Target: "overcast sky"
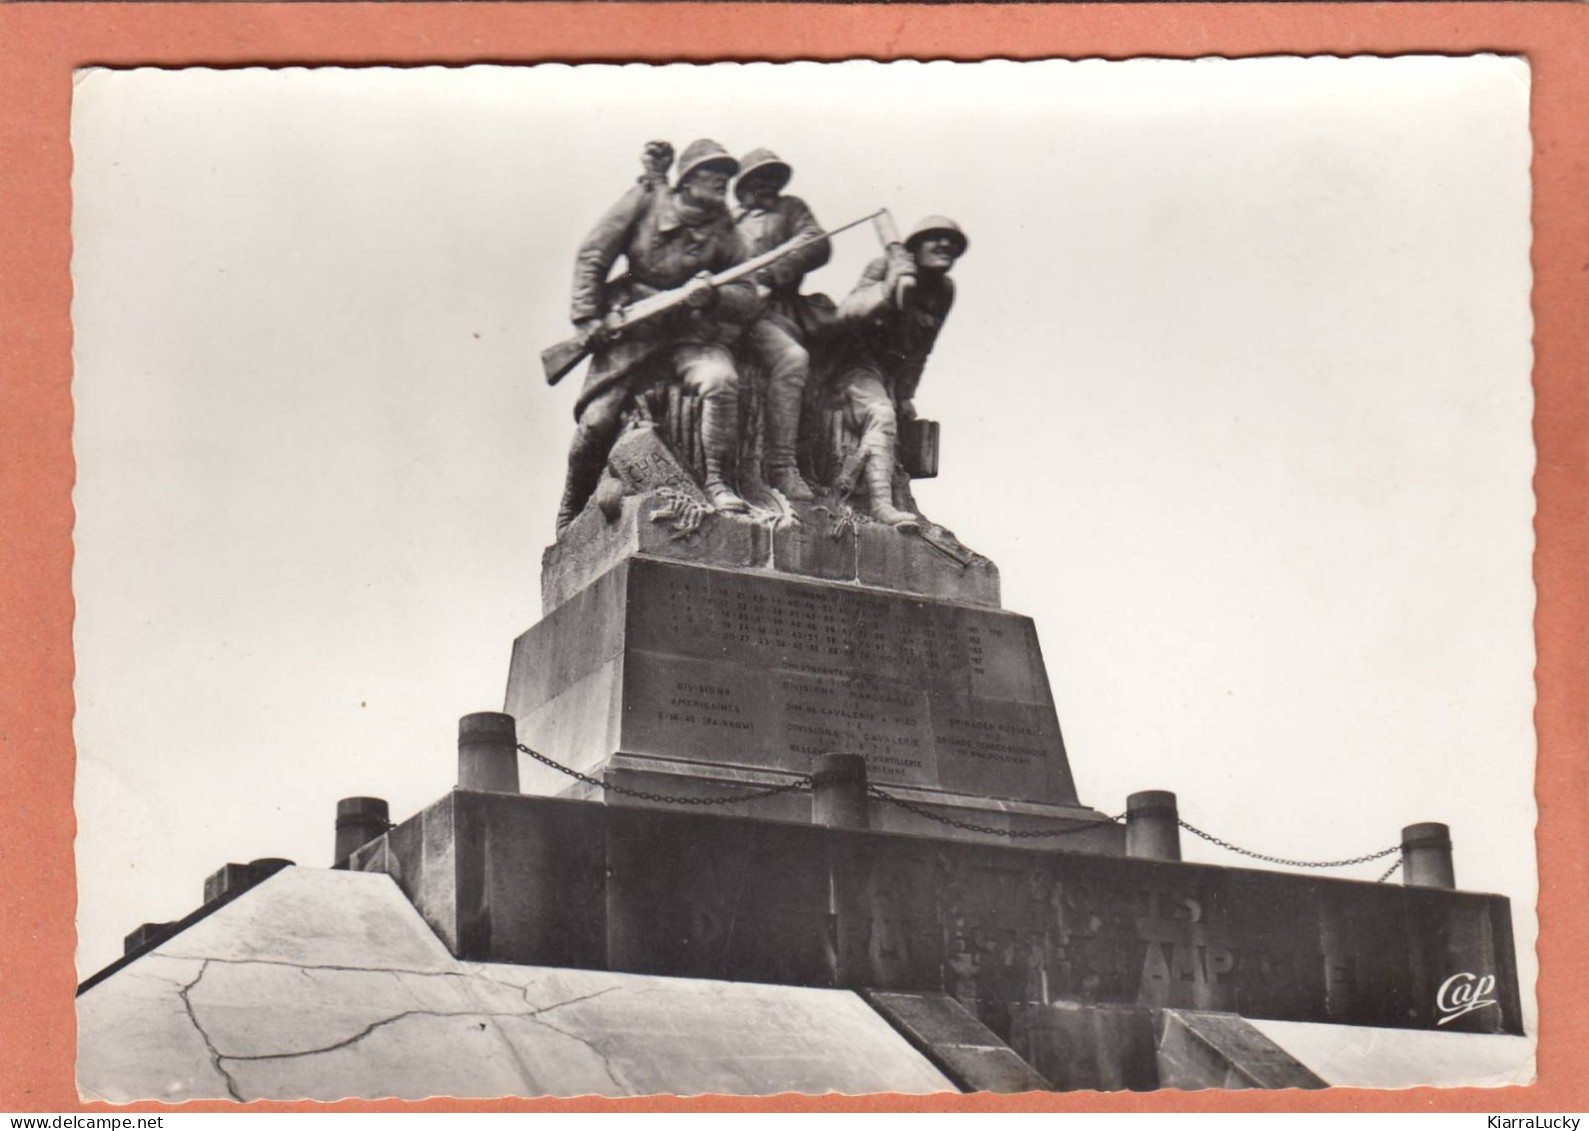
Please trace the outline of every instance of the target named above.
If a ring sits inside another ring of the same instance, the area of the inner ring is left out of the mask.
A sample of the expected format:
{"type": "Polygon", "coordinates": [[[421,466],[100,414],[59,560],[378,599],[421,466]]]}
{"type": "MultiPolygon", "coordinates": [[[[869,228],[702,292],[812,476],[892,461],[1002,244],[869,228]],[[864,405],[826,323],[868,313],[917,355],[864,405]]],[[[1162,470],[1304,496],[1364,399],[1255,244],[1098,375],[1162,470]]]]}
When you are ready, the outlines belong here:
{"type": "MultiPolygon", "coordinates": [[[[644,141],[714,136],[736,153],[770,145],[796,167],[792,190],[832,226],[886,204],[904,226],[930,211],[954,216],[971,236],[953,311],[916,402],[943,425],[942,478],[917,486],[923,509],[1000,565],[1006,607],[1035,617],[1081,800],[1111,813],[1136,789],[1176,790],[1184,817],[1232,841],[1277,855],[1341,858],[1394,844],[1403,824],[1436,819],[1452,825],[1459,885],[1512,897],[1530,1026],[1534,943],[1528,75],[1517,60],[1353,59],[1248,61],[94,72],[81,76],[74,103],[79,959],[84,976],[119,956],[123,933],[194,910],[206,875],[224,863],[275,855],[328,866],[337,798],[373,793],[403,819],[454,784],[457,716],[501,707],[511,641],[539,617],[539,554],[550,538],[578,381],[547,389],[537,352],[565,335],[571,256],[588,225],[633,182],[644,141]]],[[[842,295],[878,247],[867,228],[847,233],[807,288],[842,295]]],[[[1189,860],[1244,863],[1188,838],[1189,860]]]]}

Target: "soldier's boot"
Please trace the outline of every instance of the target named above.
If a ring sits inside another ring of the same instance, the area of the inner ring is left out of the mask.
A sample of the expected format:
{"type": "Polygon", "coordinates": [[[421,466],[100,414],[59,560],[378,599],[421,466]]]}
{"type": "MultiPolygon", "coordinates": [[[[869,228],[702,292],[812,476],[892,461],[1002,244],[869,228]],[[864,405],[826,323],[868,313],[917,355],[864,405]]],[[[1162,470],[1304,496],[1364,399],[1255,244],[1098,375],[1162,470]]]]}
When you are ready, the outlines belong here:
{"type": "Polygon", "coordinates": [[[815,500],[815,493],[798,471],[795,448],[803,401],[803,388],[798,384],[791,385],[780,383],[769,387],[767,411],[767,453],[763,463],[764,476],[768,484],[791,502],[809,502],[815,500]]]}
{"type": "Polygon", "coordinates": [[[737,400],[729,397],[714,397],[709,395],[703,399],[701,419],[701,439],[704,452],[705,476],[704,491],[715,510],[722,513],[744,514],[750,510],[749,506],[730,484],[728,471],[733,465],[733,457],[737,444],[737,400]]]}
{"type": "Polygon", "coordinates": [[[715,510],[721,513],[743,514],[749,511],[749,505],[731,486],[724,471],[725,461],[710,455],[706,457],[706,473],[704,489],[709,501],[715,510]]]}
{"type": "Polygon", "coordinates": [[[890,462],[881,458],[874,452],[866,460],[866,480],[870,497],[870,514],[872,518],[903,532],[918,533],[921,527],[920,517],[910,512],[900,509],[893,504],[893,480],[890,462]]]}
{"type": "Polygon", "coordinates": [[[577,433],[569,454],[565,484],[556,519],[556,533],[560,539],[585,507],[595,490],[605,467],[605,460],[596,448],[583,442],[583,433],[577,433]]]}
{"type": "Polygon", "coordinates": [[[816,497],[815,492],[800,474],[792,459],[790,463],[778,465],[768,465],[765,470],[765,475],[768,485],[779,492],[788,502],[812,502],[816,497]]]}

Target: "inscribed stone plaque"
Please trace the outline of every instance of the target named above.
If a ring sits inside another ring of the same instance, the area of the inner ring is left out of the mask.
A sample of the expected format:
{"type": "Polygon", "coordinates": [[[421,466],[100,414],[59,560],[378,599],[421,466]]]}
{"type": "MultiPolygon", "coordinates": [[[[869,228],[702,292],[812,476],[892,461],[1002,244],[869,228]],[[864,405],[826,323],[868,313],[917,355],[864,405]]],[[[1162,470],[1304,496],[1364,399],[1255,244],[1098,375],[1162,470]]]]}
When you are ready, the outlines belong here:
{"type": "Polygon", "coordinates": [[[930,599],[781,577],[633,558],[628,566],[622,747],[626,753],[804,772],[816,753],[862,753],[875,780],[971,795],[1042,802],[1075,802],[1074,790],[1034,628],[1029,619],[1010,613],[930,599]]]}

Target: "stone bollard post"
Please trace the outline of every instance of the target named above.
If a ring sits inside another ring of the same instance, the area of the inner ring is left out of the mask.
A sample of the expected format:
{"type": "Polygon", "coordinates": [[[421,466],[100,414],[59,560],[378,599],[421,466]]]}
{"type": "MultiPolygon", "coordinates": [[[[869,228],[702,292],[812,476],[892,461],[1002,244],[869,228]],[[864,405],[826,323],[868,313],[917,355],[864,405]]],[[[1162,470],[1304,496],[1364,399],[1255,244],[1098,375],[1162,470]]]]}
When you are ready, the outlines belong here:
{"type": "Polygon", "coordinates": [[[1443,823],[1427,822],[1404,826],[1401,842],[1404,886],[1422,887],[1449,890],[1455,890],[1453,859],[1449,827],[1443,823]]]}
{"type": "Polygon", "coordinates": [[[859,755],[828,753],[817,756],[813,763],[812,778],[812,806],[813,822],[830,828],[865,829],[869,828],[869,806],[865,757],[859,755]]]}
{"type": "Polygon", "coordinates": [[[519,793],[519,781],[516,724],[512,715],[496,712],[477,712],[461,717],[459,723],[458,752],[459,761],[458,788],[486,792],[519,793]]]}
{"type": "Polygon", "coordinates": [[[207,877],[204,886],[204,903],[208,904],[227,896],[247,890],[285,868],[293,866],[294,861],[283,858],[259,858],[247,864],[228,863],[207,877]]]}
{"type": "Polygon", "coordinates": [[[129,954],[138,949],[152,947],[171,935],[178,926],[180,921],[170,921],[166,922],[147,922],[142,924],[134,931],[124,937],[124,955],[129,954]]]}
{"type": "Polygon", "coordinates": [[[334,869],[346,869],[350,857],[356,850],[383,834],[389,828],[389,813],[387,801],[373,797],[352,797],[339,800],[337,804],[335,826],[334,869]]]}
{"type": "Polygon", "coordinates": [[[1176,794],[1170,791],[1150,790],[1131,794],[1127,800],[1126,829],[1126,853],[1129,857],[1170,861],[1181,861],[1177,800],[1176,794]]]}

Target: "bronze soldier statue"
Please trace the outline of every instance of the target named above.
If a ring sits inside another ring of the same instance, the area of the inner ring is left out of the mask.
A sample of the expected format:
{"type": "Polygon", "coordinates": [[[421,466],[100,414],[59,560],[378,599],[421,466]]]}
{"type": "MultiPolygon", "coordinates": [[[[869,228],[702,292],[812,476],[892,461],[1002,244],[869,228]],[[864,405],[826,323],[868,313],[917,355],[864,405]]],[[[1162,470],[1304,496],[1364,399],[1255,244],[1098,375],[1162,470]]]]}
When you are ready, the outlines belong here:
{"type": "MultiPolygon", "coordinates": [[[[811,242],[759,272],[755,281],[763,288],[765,303],[762,313],[747,329],[741,345],[766,373],[766,402],[763,477],[789,501],[811,501],[815,496],[797,468],[796,447],[805,388],[810,372],[806,315],[800,290],[803,276],[827,263],[832,249],[827,238],[813,238],[811,242]]],[[[822,229],[804,200],[781,192],[792,176],[792,167],[770,150],[759,147],[742,158],[734,191],[741,205],[735,219],[748,255],[754,256],[798,237],[821,237],[822,229]]]]}
{"type": "Polygon", "coordinates": [[[714,287],[706,276],[741,263],[747,254],[727,207],[727,187],[739,165],[718,142],[701,139],[690,144],[680,156],[676,186],[667,188],[656,143],[647,147],[646,174],[598,222],[577,251],[570,313],[576,328],[593,348],[592,362],[574,412],[578,423],[569,453],[567,477],[557,519],[559,537],[584,508],[600,478],[632,388],[631,378],[640,365],[662,365],[665,373],[702,398],[701,429],[708,499],[719,512],[744,513],[749,508],[729,482],[738,445],[738,376],[729,347],[760,307],[756,289],[748,279],[714,287]],[[624,331],[620,338],[611,332],[613,312],[633,301],[687,284],[693,290],[688,309],[624,331]],[[626,259],[626,273],[609,282],[609,273],[620,255],[626,259]]]}
{"type": "Polygon", "coordinates": [[[893,491],[898,442],[898,419],[915,419],[913,399],[927,359],[953,303],[954,285],[948,274],[969,243],[958,224],[946,217],[931,216],[920,222],[903,241],[867,266],[856,286],[839,307],[838,324],[845,337],[839,349],[833,393],[851,429],[859,433],[872,518],[904,530],[920,530],[919,516],[898,506],[893,491]]]}

